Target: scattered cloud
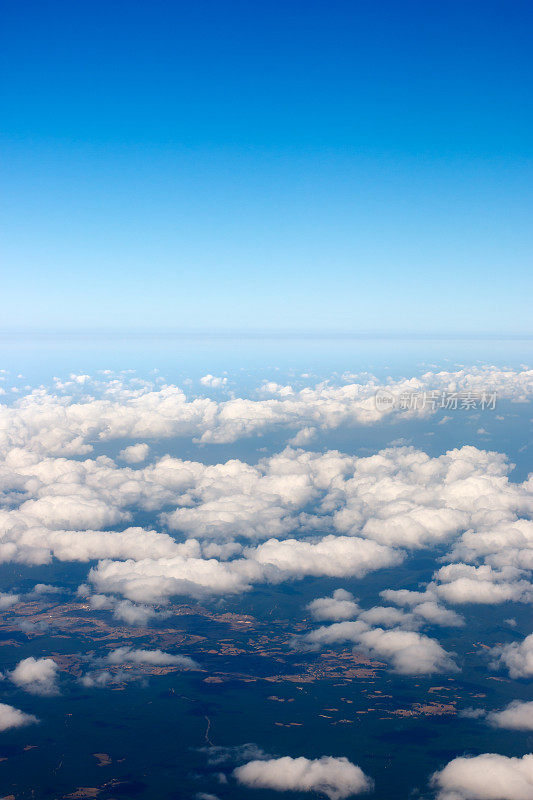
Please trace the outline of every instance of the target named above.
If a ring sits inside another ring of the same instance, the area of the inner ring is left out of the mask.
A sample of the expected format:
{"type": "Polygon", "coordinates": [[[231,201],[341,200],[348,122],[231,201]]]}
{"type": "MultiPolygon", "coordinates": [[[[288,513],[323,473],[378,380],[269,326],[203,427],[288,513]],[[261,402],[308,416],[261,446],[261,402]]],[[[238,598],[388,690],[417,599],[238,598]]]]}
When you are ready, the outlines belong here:
{"type": "Polygon", "coordinates": [[[331,597],[318,598],[310,602],[307,607],[314,619],[321,621],[337,621],[350,619],[357,615],[360,609],[352,594],[342,589],[336,589],[331,597]]]}
{"type": "Polygon", "coordinates": [[[130,663],[133,664],[160,666],[178,666],[184,669],[198,669],[198,664],[192,659],[186,656],[170,654],[159,649],[154,650],[136,649],[127,646],[114,649],[103,659],[107,663],[115,665],[130,663]]]}
{"type": "Polygon", "coordinates": [[[489,723],[496,727],[518,730],[533,730],[533,702],[524,702],[515,700],[502,710],[492,712],[487,715],[487,719],[489,723]]]}
{"type": "Polygon", "coordinates": [[[30,693],[38,695],[54,695],[58,694],[57,677],[58,668],[56,662],[50,658],[39,658],[29,657],[19,662],[13,671],[8,674],[9,679],[20,688],[30,693]]]}
{"type": "Polygon", "coordinates": [[[139,443],[137,444],[128,446],[119,452],[118,457],[129,464],[136,464],[142,462],[147,458],[150,448],[148,444],[144,443],[139,443]]]}
{"type": "Polygon", "coordinates": [[[35,716],[21,711],[7,704],[0,703],[0,731],[4,731],[12,728],[16,728],[36,723],[39,721],[35,716]]]}
{"type": "Polygon", "coordinates": [[[213,388],[220,388],[227,384],[227,377],[218,377],[211,374],[208,374],[200,378],[200,384],[206,387],[213,388]]]}
{"type": "Polygon", "coordinates": [[[437,789],[437,800],[530,800],[533,796],[533,754],[525,755],[521,758],[512,758],[492,753],[488,753],[473,757],[461,757],[453,759],[440,771],[434,774],[431,780],[432,785],[437,789]]]}
{"type": "Polygon", "coordinates": [[[337,643],[353,642],[359,651],[363,651],[376,658],[384,660],[391,664],[396,671],[403,674],[419,675],[458,670],[450,654],[445,651],[436,640],[415,631],[396,628],[387,630],[381,627],[372,627],[363,619],[364,611],[358,620],[341,622],[319,628],[295,640],[316,648],[337,643]]]}
{"type": "Polygon", "coordinates": [[[281,758],[251,761],[235,769],[233,773],[238,782],[250,788],[263,788],[281,791],[313,792],[323,794],[332,800],[338,800],[371,790],[373,786],[371,779],[357,766],[344,757],[338,758],[327,756],[318,759],[296,758],[286,756],[281,758]]]}
{"type": "Polygon", "coordinates": [[[533,676],[533,634],[529,634],[522,642],[515,642],[499,647],[492,648],[492,653],[495,658],[495,663],[501,666],[507,667],[511,678],[516,678],[529,677],[533,676]]]}
{"type": "Polygon", "coordinates": [[[20,596],[17,594],[8,593],[0,592],[0,610],[4,610],[16,604],[20,600],[20,596]]]}

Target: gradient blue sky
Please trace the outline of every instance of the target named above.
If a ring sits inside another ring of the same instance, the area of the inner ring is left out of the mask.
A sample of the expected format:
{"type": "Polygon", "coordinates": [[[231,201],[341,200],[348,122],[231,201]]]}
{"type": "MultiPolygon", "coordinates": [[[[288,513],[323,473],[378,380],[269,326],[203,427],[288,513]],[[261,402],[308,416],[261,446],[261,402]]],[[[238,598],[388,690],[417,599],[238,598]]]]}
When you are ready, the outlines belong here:
{"type": "Polygon", "coordinates": [[[528,0],[313,1],[159,0],[3,1],[2,37],[3,323],[4,329],[212,329],[446,333],[531,333],[532,175],[532,60],[533,4],[528,0]]]}

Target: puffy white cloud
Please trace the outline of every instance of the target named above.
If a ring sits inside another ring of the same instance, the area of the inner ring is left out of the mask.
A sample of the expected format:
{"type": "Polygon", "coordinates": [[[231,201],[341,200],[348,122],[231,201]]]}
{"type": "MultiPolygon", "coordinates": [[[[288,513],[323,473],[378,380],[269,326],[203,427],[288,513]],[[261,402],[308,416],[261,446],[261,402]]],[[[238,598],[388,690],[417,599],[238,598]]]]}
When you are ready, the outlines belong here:
{"type": "Polygon", "coordinates": [[[426,622],[434,625],[456,627],[461,627],[465,625],[465,621],[463,617],[452,609],[448,609],[436,602],[428,600],[412,606],[412,613],[421,618],[426,622]]]}
{"type": "Polygon", "coordinates": [[[493,648],[491,653],[495,656],[496,662],[507,667],[510,675],[513,678],[529,677],[533,675],[533,634],[529,634],[521,643],[514,642],[504,646],[493,648]]]}
{"type": "MultiPolygon", "coordinates": [[[[448,541],[454,542],[450,559],[460,562],[441,569],[398,625],[416,627],[426,624],[461,625],[462,617],[441,604],[533,599],[527,571],[533,566],[533,527],[524,517],[533,510],[532,481],[516,484],[508,481],[510,466],[503,455],[463,446],[436,458],[410,447],[389,448],[364,459],[335,452],[313,453],[290,449],[252,465],[236,459],[211,465],[166,456],[142,468],[119,466],[106,456],[76,459],[67,456],[87,456],[92,442],[131,437],[134,441],[190,434],[211,441],[229,441],[279,425],[306,431],[380,419],[373,397],[377,384],[373,378],[339,387],[324,383],[310,390],[265,385],[266,400],[233,399],[220,403],[202,397],[190,401],[175,387],[109,378],[98,387],[85,377],[81,382],[72,377],[54,396],[40,389],[0,411],[8,424],[0,440],[7,458],[0,466],[4,508],[0,513],[0,560],[42,565],[54,559],[99,562],[90,575],[97,590],[126,596],[125,606],[114,605],[114,613],[126,619],[150,613],[130,604],[164,601],[173,594],[231,593],[247,590],[251,585],[313,576],[361,577],[371,570],[400,564],[408,550],[448,541]],[[181,544],[170,534],[132,526],[118,531],[101,529],[128,525],[134,509],[159,514],[159,522],[191,539],[181,544]],[[265,540],[256,547],[242,548],[234,539],[265,540]]],[[[531,394],[531,373],[485,369],[433,374],[395,384],[392,391],[418,391],[430,387],[473,391],[489,384],[517,400],[531,394]]],[[[397,610],[364,612],[375,615],[372,624],[389,625],[397,610]]],[[[148,444],[135,444],[121,452],[145,448],[148,444]]]]}
{"type": "Polygon", "coordinates": [[[444,626],[460,627],[465,624],[464,618],[454,611],[443,606],[439,603],[435,585],[431,583],[424,592],[405,590],[381,590],[380,597],[401,606],[409,607],[414,618],[418,617],[422,621],[429,624],[444,626]]]}
{"type": "Polygon", "coordinates": [[[0,592],[0,610],[4,610],[14,605],[19,601],[20,597],[18,594],[0,592]]]}
{"type": "Polygon", "coordinates": [[[533,598],[533,585],[530,581],[523,579],[521,571],[511,567],[504,567],[500,572],[487,565],[476,567],[464,564],[450,564],[438,570],[435,574],[436,580],[442,582],[435,587],[438,596],[451,603],[463,604],[472,603],[497,604],[511,600],[516,601],[531,602],[533,598]]]}
{"type": "Polygon", "coordinates": [[[104,658],[105,662],[116,665],[129,663],[136,664],[144,664],[156,666],[178,666],[184,669],[198,669],[197,663],[189,657],[167,653],[159,649],[154,650],[136,649],[127,646],[114,649],[104,658]]]}
{"type": "Polygon", "coordinates": [[[165,602],[171,595],[186,594],[200,596],[205,593],[218,594],[239,593],[247,590],[254,584],[265,582],[277,583],[288,580],[304,578],[309,575],[336,577],[356,576],[361,577],[371,571],[400,563],[404,557],[402,553],[368,540],[330,535],[314,541],[304,541],[293,539],[281,540],[271,539],[255,548],[247,548],[244,552],[245,557],[223,562],[213,558],[207,559],[200,557],[195,550],[190,556],[180,555],[170,558],[117,561],[103,560],[89,572],[89,580],[97,591],[120,594],[135,602],[165,602]]]}
{"type": "Polygon", "coordinates": [[[387,628],[400,627],[398,628],[415,629],[420,627],[421,623],[414,615],[393,607],[376,606],[364,611],[359,614],[359,619],[371,626],[382,626],[387,628]]]}
{"type": "Polygon", "coordinates": [[[336,758],[328,755],[318,759],[296,758],[286,756],[281,758],[264,760],[255,760],[236,768],[233,774],[240,783],[251,788],[264,788],[282,791],[314,792],[323,794],[332,800],[337,800],[371,790],[373,786],[371,779],[357,766],[344,757],[336,758]]]}
{"type": "Polygon", "coordinates": [[[227,384],[227,377],[219,377],[208,374],[200,378],[200,383],[204,386],[212,388],[219,388],[227,384]]]}
{"type": "Polygon", "coordinates": [[[498,727],[519,730],[533,730],[533,702],[522,702],[517,700],[511,702],[507,707],[500,711],[492,712],[488,714],[487,719],[493,726],[498,727]]]}
{"type": "Polygon", "coordinates": [[[37,583],[33,588],[30,594],[33,596],[37,596],[59,594],[65,591],[60,587],[51,584],[37,583]]]}
{"type": "Polygon", "coordinates": [[[472,758],[461,757],[454,759],[432,777],[432,784],[438,789],[437,800],[530,800],[533,796],[533,754],[528,754],[520,758],[511,758],[492,753],[487,753],[472,758]]]}
{"type": "Polygon", "coordinates": [[[57,678],[58,667],[55,661],[50,658],[39,658],[29,657],[19,662],[13,671],[8,674],[9,679],[20,688],[30,693],[38,695],[54,695],[58,693],[57,678]]]}
{"type": "Polygon", "coordinates": [[[352,594],[342,589],[336,589],[331,597],[318,598],[310,602],[307,607],[314,619],[321,621],[328,621],[326,620],[338,621],[352,618],[357,615],[360,609],[352,594]]]}
{"type": "MultiPolygon", "coordinates": [[[[258,400],[235,398],[218,403],[208,398],[188,399],[177,386],[151,384],[140,380],[110,377],[106,380],[57,382],[55,395],[40,388],[21,398],[15,404],[0,406],[1,449],[5,451],[17,447],[27,447],[35,452],[66,455],[82,455],[90,452],[93,441],[123,438],[152,439],[176,436],[195,436],[206,442],[233,442],[239,438],[280,426],[336,428],[342,425],[376,423],[384,417],[426,415],[432,413],[430,403],[406,410],[393,406],[379,406],[375,401],[376,389],[385,387],[397,400],[405,393],[431,390],[460,391],[497,391],[499,396],[521,401],[533,396],[533,371],[500,370],[494,367],[462,369],[455,372],[426,373],[419,377],[390,382],[384,387],[372,376],[361,382],[335,386],[326,382],[296,391],[289,387],[267,384],[262,388],[274,396],[258,400]]],[[[210,386],[216,381],[224,382],[224,378],[205,376],[204,383],[210,386]]]]}
{"type": "Polygon", "coordinates": [[[251,587],[248,577],[261,579],[262,573],[257,569],[250,569],[251,575],[247,576],[245,569],[239,570],[238,565],[254,564],[243,559],[236,562],[226,563],[213,559],[177,556],[173,558],[131,560],[121,561],[103,560],[90,570],[88,578],[97,591],[121,594],[135,603],[159,603],[166,602],[170,596],[182,594],[194,596],[200,596],[207,593],[216,594],[228,594],[244,592],[251,587]]]}
{"type": "Polygon", "coordinates": [[[289,441],[289,445],[296,447],[304,447],[316,438],[317,432],[317,428],[308,426],[303,428],[294,435],[289,441]]]}
{"type": "Polygon", "coordinates": [[[301,641],[312,646],[318,647],[335,643],[352,642],[357,645],[356,649],[361,650],[378,659],[384,660],[391,664],[396,671],[402,674],[423,675],[458,670],[452,658],[436,640],[414,631],[395,628],[387,630],[380,627],[372,628],[361,618],[355,621],[337,623],[319,628],[305,635],[301,641]]]}
{"type": "Polygon", "coordinates": [[[142,462],[147,458],[150,448],[148,444],[144,443],[137,443],[137,444],[128,446],[119,452],[118,457],[122,460],[130,464],[134,464],[142,462]]]}
{"type": "MultiPolygon", "coordinates": [[[[502,522],[496,522],[483,529],[467,530],[453,547],[451,558],[456,561],[474,562],[482,558],[490,565],[497,568],[508,566],[528,570],[533,569],[533,520],[520,518],[518,519],[507,519],[502,522]]],[[[522,500],[522,513],[531,514],[530,499],[533,486],[533,478],[523,484],[525,490],[522,500]]]]}
{"type": "Polygon", "coordinates": [[[0,731],[25,726],[29,724],[37,723],[38,719],[33,715],[25,713],[7,704],[0,703],[0,731]]]}
{"type": "Polygon", "coordinates": [[[161,612],[157,612],[150,606],[136,604],[127,599],[121,600],[113,596],[109,596],[104,594],[90,594],[90,587],[84,584],[78,588],[78,592],[79,596],[86,597],[91,608],[98,611],[105,610],[113,611],[113,617],[118,620],[132,626],[146,626],[151,620],[157,616],[162,616],[161,612]]]}
{"type": "Polygon", "coordinates": [[[273,568],[280,573],[280,580],[289,577],[303,577],[308,575],[338,577],[345,577],[349,576],[362,577],[369,572],[380,568],[394,566],[402,562],[405,554],[373,541],[359,538],[329,535],[315,542],[292,539],[279,540],[271,539],[255,548],[245,551],[249,558],[266,568],[273,568]]]}
{"type": "Polygon", "coordinates": [[[456,671],[457,669],[451,657],[436,640],[413,631],[399,630],[384,630],[380,628],[376,628],[363,633],[360,640],[361,645],[372,655],[389,661],[397,672],[404,674],[415,674],[424,675],[447,671],[456,671]]]}

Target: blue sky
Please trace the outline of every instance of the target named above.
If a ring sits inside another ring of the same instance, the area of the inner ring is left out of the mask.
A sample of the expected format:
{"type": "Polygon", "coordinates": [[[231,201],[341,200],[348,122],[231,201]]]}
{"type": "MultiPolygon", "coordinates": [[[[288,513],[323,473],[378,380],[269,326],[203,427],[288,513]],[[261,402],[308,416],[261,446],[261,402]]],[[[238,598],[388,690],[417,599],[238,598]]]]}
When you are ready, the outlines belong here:
{"type": "Polygon", "coordinates": [[[531,40],[533,5],[517,0],[386,2],[382,0],[342,2],[126,1],[33,2],[6,0],[3,4],[2,51],[3,329],[210,329],[442,333],[531,333],[532,91],[531,40]]]}

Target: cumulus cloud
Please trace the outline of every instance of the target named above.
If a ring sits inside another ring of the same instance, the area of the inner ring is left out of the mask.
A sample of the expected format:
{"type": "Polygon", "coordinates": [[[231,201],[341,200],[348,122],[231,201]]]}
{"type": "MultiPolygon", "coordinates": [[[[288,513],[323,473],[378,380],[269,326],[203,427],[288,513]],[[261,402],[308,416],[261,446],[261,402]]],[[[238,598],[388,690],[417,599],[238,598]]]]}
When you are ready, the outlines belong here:
{"type": "Polygon", "coordinates": [[[304,447],[316,438],[317,433],[317,429],[313,427],[306,426],[300,430],[289,440],[289,444],[295,447],[304,447]]]}
{"type": "Polygon", "coordinates": [[[227,377],[218,377],[211,374],[208,374],[200,378],[201,385],[212,388],[219,388],[227,384],[227,377]]]}
{"type": "MultiPolygon", "coordinates": [[[[375,402],[376,389],[385,388],[398,400],[404,393],[437,390],[454,392],[465,391],[497,391],[499,396],[521,401],[533,396],[533,371],[500,370],[495,367],[462,369],[454,372],[428,372],[418,378],[402,379],[382,384],[372,376],[360,382],[335,386],[326,382],[297,391],[274,384],[264,384],[262,394],[273,395],[257,400],[234,398],[218,403],[208,398],[188,399],[180,388],[172,385],[158,385],[142,380],[110,377],[106,380],[57,381],[55,394],[39,388],[10,405],[0,406],[1,449],[5,451],[19,447],[26,447],[36,452],[59,455],[84,455],[91,451],[93,441],[123,438],[161,439],[176,436],[195,436],[203,442],[229,442],[279,426],[317,427],[329,429],[352,424],[374,424],[385,417],[426,416],[434,412],[430,404],[417,404],[416,408],[405,409],[396,404],[381,406],[375,402]]],[[[204,386],[223,385],[225,379],[208,375],[203,378],[204,386]]]]}
{"type": "Polygon", "coordinates": [[[458,670],[452,658],[436,640],[414,631],[395,628],[387,630],[380,627],[372,628],[362,619],[351,622],[341,622],[319,628],[303,636],[301,642],[316,647],[337,643],[352,642],[357,645],[357,650],[362,650],[375,658],[384,660],[391,664],[396,671],[403,674],[419,675],[458,670]]]}
{"type": "Polygon", "coordinates": [[[533,702],[523,702],[515,700],[502,710],[489,713],[487,717],[488,722],[494,726],[504,728],[519,730],[533,730],[533,702]]]}
{"type": "Polygon", "coordinates": [[[20,688],[30,693],[38,695],[53,695],[58,694],[57,677],[58,668],[56,662],[50,658],[39,658],[29,657],[19,662],[13,671],[8,674],[9,679],[20,688]]]}
{"type": "Polygon", "coordinates": [[[460,757],[452,760],[443,769],[432,776],[431,783],[437,790],[437,800],[530,800],[533,795],[533,754],[525,755],[521,758],[511,758],[492,753],[487,753],[472,758],[460,757]]]}
{"type": "Polygon", "coordinates": [[[103,560],[89,572],[89,580],[98,591],[121,594],[133,602],[148,603],[166,602],[171,595],[186,594],[197,596],[204,594],[228,594],[246,591],[254,584],[266,582],[277,583],[288,580],[304,578],[309,575],[336,577],[356,576],[361,577],[371,571],[401,563],[404,557],[402,553],[374,542],[353,537],[338,537],[330,535],[314,541],[288,539],[282,540],[272,539],[254,548],[244,550],[245,557],[226,562],[199,557],[199,549],[190,549],[191,555],[170,558],[117,561],[103,560]]]}
{"type": "Polygon", "coordinates": [[[492,653],[495,658],[495,663],[507,667],[511,678],[520,678],[533,676],[533,634],[529,634],[521,643],[515,642],[499,647],[492,648],[492,653]]]}
{"type": "Polygon", "coordinates": [[[0,610],[4,610],[14,605],[19,602],[20,596],[17,594],[8,593],[0,592],[0,610]]]}
{"type": "Polygon", "coordinates": [[[38,596],[59,594],[65,591],[60,587],[51,584],[37,583],[33,588],[30,594],[33,596],[38,596]]]}
{"type": "Polygon", "coordinates": [[[255,760],[236,768],[233,773],[238,782],[250,788],[264,788],[282,791],[314,792],[323,794],[332,800],[336,800],[369,791],[373,786],[371,779],[357,766],[344,757],[337,758],[329,756],[324,756],[318,759],[296,758],[286,756],[281,758],[265,760],[255,760]]]}
{"type": "Polygon", "coordinates": [[[198,669],[198,664],[191,658],[186,656],[170,654],[159,649],[152,650],[140,649],[134,649],[127,646],[112,650],[103,660],[108,663],[114,665],[130,663],[133,664],[143,664],[155,666],[176,666],[186,669],[198,669]]]}
{"type": "MultiPolygon", "coordinates": [[[[373,625],[389,626],[396,613],[399,626],[462,625],[462,617],[442,603],[532,601],[533,593],[529,572],[533,566],[533,524],[525,518],[533,510],[532,482],[509,482],[510,463],[500,454],[463,446],[435,458],[411,447],[393,447],[363,459],[336,452],[313,453],[289,448],[254,465],[235,459],[216,465],[167,457],[134,469],[104,456],[88,457],[93,443],[118,439],[158,439],[186,435],[209,441],[229,441],[281,425],[308,431],[381,419],[373,398],[378,383],[372,378],[339,387],[326,384],[300,390],[265,384],[261,400],[237,398],[218,403],[208,398],[189,399],[176,387],[110,378],[98,385],[72,377],[52,395],[41,389],[0,410],[6,422],[0,441],[6,459],[1,463],[0,560],[43,565],[53,560],[98,561],[89,576],[97,591],[124,596],[113,606],[116,617],[141,624],[153,611],[138,604],[164,602],[173,594],[240,593],[259,583],[299,579],[307,576],[362,577],[370,571],[400,564],[410,550],[451,542],[450,564],[441,568],[401,620],[395,610],[370,610],[373,625]],[[136,509],[158,515],[158,524],[178,534],[128,526],[136,509]]],[[[395,384],[392,391],[418,391],[430,387],[453,391],[477,390],[488,385],[516,400],[531,396],[531,373],[490,369],[428,374],[395,384]]],[[[121,452],[142,452],[149,445],[136,443],[121,452]]]]}
{"type": "Polygon", "coordinates": [[[371,571],[385,567],[395,566],[402,562],[405,556],[402,552],[369,540],[359,538],[329,535],[315,542],[292,539],[278,540],[272,539],[251,550],[246,551],[249,558],[266,568],[274,568],[282,576],[303,577],[308,575],[338,577],[345,577],[349,576],[362,577],[371,571]]]}
{"type": "Polygon", "coordinates": [[[447,608],[440,604],[436,586],[433,582],[427,586],[423,592],[402,589],[398,590],[387,589],[380,592],[380,596],[384,599],[397,605],[410,608],[411,614],[430,624],[445,626],[459,627],[465,624],[464,618],[452,610],[447,608]]]}
{"type": "Polygon", "coordinates": [[[328,621],[326,620],[338,621],[352,618],[357,615],[360,609],[352,594],[342,589],[336,589],[331,597],[318,598],[309,603],[307,607],[314,619],[321,621],[328,621]]]}
{"type": "Polygon", "coordinates": [[[21,711],[7,704],[0,703],[0,731],[25,726],[29,724],[37,723],[38,719],[33,715],[21,711]]]}
{"type": "Polygon", "coordinates": [[[150,448],[148,444],[144,443],[140,443],[128,446],[119,452],[118,457],[122,460],[130,464],[134,464],[142,462],[147,458],[150,448]]]}
{"type": "Polygon", "coordinates": [[[533,584],[529,581],[524,579],[522,571],[512,567],[505,567],[498,571],[488,565],[474,566],[460,563],[448,565],[439,569],[435,574],[435,579],[440,582],[436,587],[437,594],[447,602],[460,604],[473,603],[496,604],[508,601],[523,602],[531,602],[533,598],[533,584]]]}

